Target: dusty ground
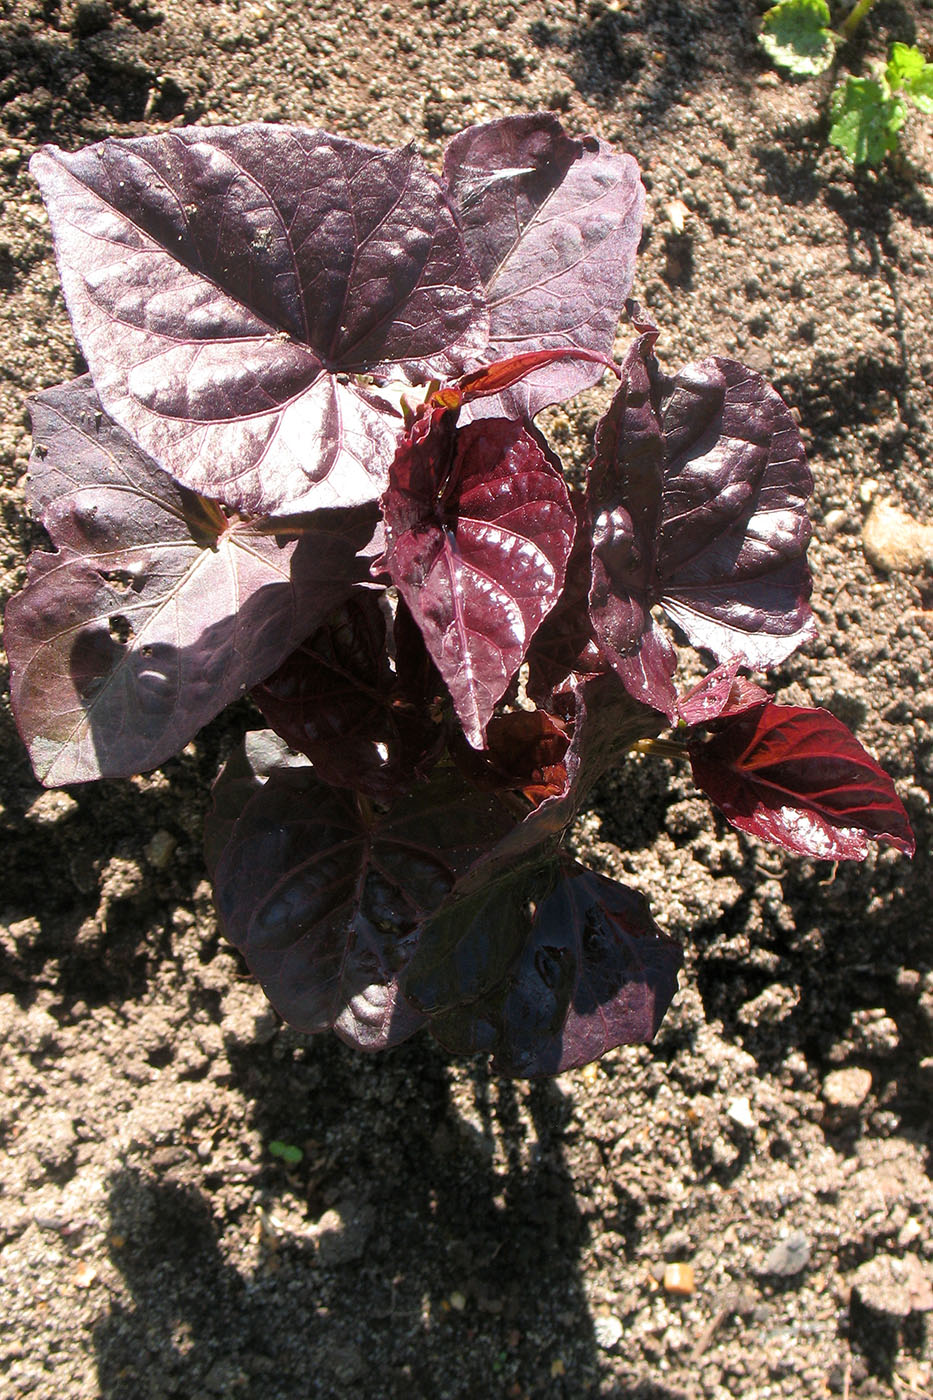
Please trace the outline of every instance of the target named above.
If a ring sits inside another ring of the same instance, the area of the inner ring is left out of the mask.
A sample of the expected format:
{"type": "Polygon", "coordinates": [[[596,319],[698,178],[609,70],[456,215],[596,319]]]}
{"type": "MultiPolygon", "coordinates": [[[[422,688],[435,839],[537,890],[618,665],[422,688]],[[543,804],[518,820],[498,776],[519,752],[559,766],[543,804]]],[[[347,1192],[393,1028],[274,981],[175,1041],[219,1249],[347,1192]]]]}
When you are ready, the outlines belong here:
{"type": "MultiPolygon", "coordinates": [[[[250,714],[228,714],[164,770],[139,780],[43,794],[35,783],[5,707],[0,715],[0,1013],[4,1099],[0,1164],[0,1394],[38,1400],[365,1397],[652,1397],[930,1397],[933,1350],[927,1325],[933,1258],[933,961],[929,796],[933,775],[932,575],[869,565],[860,534],[871,495],[929,522],[933,442],[933,121],[909,128],[906,165],[891,175],[855,178],[824,142],[816,87],[778,83],[753,44],[760,7],[745,0],[529,0],[397,0],[392,5],[170,0],[0,0],[0,427],[2,592],[17,588],[32,535],[20,488],[29,448],[23,397],[80,370],[51,259],[47,225],[25,159],[43,139],[69,145],[183,121],[302,120],[393,145],[412,138],[434,159],[448,134],[476,119],[548,105],[636,154],[650,188],[637,292],[665,329],[660,349],[669,366],[717,350],[765,370],[800,413],[815,472],[813,561],[821,639],[775,678],[783,697],[832,705],[895,776],[919,835],[913,865],[889,851],[854,869],[787,860],[725,830],[668,765],[633,761],[603,786],[577,837],[590,860],[641,887],[688,953],[681,991],[654,1048],[614,1053],[593,1070],[535,1086],[496,1082],[481,1064],[451,1064],[423,1037],[378,1060],[283,1031],[216,932],[198,844],[207,782],[250,714]],[[680,1295],[662,1282],[667,1263],[692,1265],[694,1290],[680,1295]],[[276,1138],[304,1149],[294,1172],[267,1150],[276,1138]],[[666,209],[676,199],[690,211],[678,235],[666,209]]],[[[869,54],[888,36],[933,44],[931,3],[879,3],[866,34],[869,54]]],[[[601,402],[598,390],[552,418],[551,431],[577,460],[601,402]]]]}

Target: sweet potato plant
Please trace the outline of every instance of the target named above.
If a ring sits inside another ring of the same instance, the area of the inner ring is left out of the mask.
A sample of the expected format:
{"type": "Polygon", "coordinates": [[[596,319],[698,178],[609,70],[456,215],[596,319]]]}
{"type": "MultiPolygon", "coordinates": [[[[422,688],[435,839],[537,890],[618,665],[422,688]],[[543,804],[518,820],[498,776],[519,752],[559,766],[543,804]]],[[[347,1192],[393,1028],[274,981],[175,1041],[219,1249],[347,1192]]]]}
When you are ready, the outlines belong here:
{"type": "Polygon", "coordinates": [[[777,705],[746,673],[771,669],[813,635],[807,562],[809,472],[794,418],[760,374],[716,355],[669,376],[654,355],[659,330],[631,303],[632,342],[620,365],[608,359],[639,248],[644,196],[636,161],[539,113],[472,127],[452,139],[437,177],[410,147],[388,151],[295,125],[191,128],[34,156],[32,167],[47,203],[66,300],[90,374],[36,395],[29,498],[50,539],[5,615],[14,710],[40,780],[50,786],[129,775],[164,763],[230,702],[249,693],[267,727],[251,730],[218,776],[205,842],[221,923],[282,1016],[308,1033],[330,1028],[362,1049],[388,1048],[424,1026],[454,1053],[490,1052],[503,1074],[553,1074],[654,1034],[675,989],[682,951],[653,924],[643,896],[573,861],[562,842],[597,778],[633,747],[684,755],[700,787],[734,827],[813,858],[861,860],[874,840],[913,852],[913,836],[891,781],[840,722],[824,710],[777,705]],[[608,368],[619,384],[597,431],[585,489],[570,486],[534,415],[594,383],[608,368]],[[678,649],[689,644],[713,661],[705,680],[685,694],[678,689],[678,649]]]}

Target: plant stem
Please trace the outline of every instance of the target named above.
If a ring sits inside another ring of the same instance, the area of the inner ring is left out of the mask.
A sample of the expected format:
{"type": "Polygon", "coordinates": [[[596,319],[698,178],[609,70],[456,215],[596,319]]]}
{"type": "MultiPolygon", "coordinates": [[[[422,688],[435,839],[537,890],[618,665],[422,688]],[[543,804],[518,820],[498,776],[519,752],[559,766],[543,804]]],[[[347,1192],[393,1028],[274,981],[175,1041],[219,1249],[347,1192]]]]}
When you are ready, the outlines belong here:
{"type": "Polygon", "coordinates": [[[840,32],[846,41],[851,39],[856,30],[865,18],[877,0],[857,0],[851,11],[840,27],[840,32]]]}
{"type": "Polygon", "coordinates": [[[636,742],[630,751],[654,757],[672,758],[684,760],[689,756],[685,746],[674,740],[646,738],[636,742]]]}

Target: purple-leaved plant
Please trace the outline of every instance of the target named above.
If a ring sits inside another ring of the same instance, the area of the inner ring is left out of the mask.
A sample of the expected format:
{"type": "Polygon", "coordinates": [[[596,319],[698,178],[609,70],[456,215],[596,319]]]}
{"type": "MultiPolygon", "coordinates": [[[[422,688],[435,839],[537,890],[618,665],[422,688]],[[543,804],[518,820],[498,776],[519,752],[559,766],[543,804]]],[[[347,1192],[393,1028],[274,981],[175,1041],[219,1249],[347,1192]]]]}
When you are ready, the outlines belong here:
{"type": "Polygon", "coordinates": [[[645,198],[635,161],[538,113],[470,128],[450,142],[440,178],[410,148],[388,151],[292,125],[200,128],[35,155],[32,166],[48,206],[66,300],[90,374],[35,397],[29,499],[53,546],[32,556],[26,587],[8,604],[5,627],[14,711],[40,780],[52,787],[159,766],[231,701],[249,691],[270,728],[250,731],[217,777],[205,848],[221,923],[281,1015],[307,1033],[329,1029],[366,1050],[393,1046],[423,1026],[455,1053],[489,1052],[503,1074],[553,1074],[654,1035],[675,989],[682,950],[653,924],[643,897],[570,859],[562,840],[601,774],[633,747],[688,757],[696,782],[734,827],[809,857],[864,859],[870,840],[913,854],[913,834],[891,781],[840,722],[823,710],[778,705],[742,671],[767,671],[812,635],[806,503],[812,483],[792,414],[758,373],[716,356],[666,376],[654,355],[659,330],[633,302],[627,307],[636,338],[620,366],[608,358],[631,284],[645,198]],[[610,368],[619,384],[597,431],[585,490],[571,488],[533,416],[593,383],[610,368]],[[677,649],[684,638],[716,663],[698,687],[677,693],[677,649]]]}

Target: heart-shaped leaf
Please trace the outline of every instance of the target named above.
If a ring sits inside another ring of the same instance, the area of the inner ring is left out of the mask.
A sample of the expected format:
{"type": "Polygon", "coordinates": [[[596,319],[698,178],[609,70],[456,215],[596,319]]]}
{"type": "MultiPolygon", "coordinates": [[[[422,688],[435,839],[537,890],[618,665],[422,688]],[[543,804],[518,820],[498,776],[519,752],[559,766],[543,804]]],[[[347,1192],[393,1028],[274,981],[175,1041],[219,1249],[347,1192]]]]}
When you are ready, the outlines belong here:
{"type": "Polygon", "coordinates": [[[388,151],[305,127],[255,124],[239,127],[185,128],[130,140],[109,140],[72,154],[47,146],[30,163],[48,206],[65,296],[76,332],[105,408],[155,460],[183,484],[249,515],[294,513],[374,501],[382,492],[401,420],[389,399],[358,377],[402,368],[424,376],[459,371],[464,355],[483,350],[488,323],[483,292],[441,184],[410,147],[388,151]]]}
{"type": "Polygon", "coordinates": [[[14,710],[40,780],[50,786],[132,774],[156,767],[186,744],[202,726],[274,668],[366,573],[366,561],[355,554],[373,534],[372,512],[319,512],[298,539],[271,536],[176,485],[103,413],[88,376],[40,395],[32,402],[36,445],[30,465],[30,499],[57,551],[32,555],[26,588],[7,605],[5,628],[14,710]]]}
{"type": "Polygon", "coordinates": [[[623,364],[620,388],[599,427],[587,496],[594,544],[591,611],[598,642],[634,695],[674,716],[677,707],[673,681],[674,652],[649,612],[658,602],[696,646],[709,649],[722,661],[737,658],[752,670],[775,666],[815,633],[808,602],[811,585],[805,557],[811,531],[805,506],[812,484],[798,430],[785,404],[758,374],[732,361],[714,357],[685,369],[672,380],[660,373],[653,352],[657,331],[641,320],[642,332],[623,364]]]}
{"type": "Polygon", "coordinates": [[[346,1041],[367,1049],[385,1048],[411,1035],[424,1020],[399,991],[398,979],[418,941],[422,921],[442,900],[454,882],[511,823],[494,797],[477,794],[454,769],[442,768],[379,816],[350,792],[327,786],[307,766],[276,767],[242,810],[215,871],[215,897],[225,933],[242,952],[279,1014],[303,1032],[333,1028],[346,1041]]]}
{"type": "MultiPolygon", "coordinates": [[[[505,117],[467,129],[449,142],[443,171],[462,225],[465,242],[485,284],[490,316],[489,347],[483,358],[493,360],[550,347],[572,345],[609,355],[623,304],[630,289],[641,231],[645,194],[634,158],[615,153],[594,138],[570,139],[552,113],[505,117]]],[[[597,382],[600,367],[577,360],[552,363],[506,391],[501,399],[473,405],[467,417],[528,416],[597,382]]]]}
{"type": "Polygon", "coordinates": [[[677,987],[677,975],[683,959],[681,946],[657,929],[640,894],[574,863],[568,863],[551,893],[538,904],[530,903],[521,879],[506,883],[495,892],[501,921],[516,922],[526,930],[521,950],[501,981],[479,1000],[465,1003],[431,1019],[430,1031],[446,1048],[461,1054],[492,1052],[495,1072],[524,1077],[555,1074],[586,1064],[620,1045],[645,1043],[654,1037],[677,987]]]}
{"type": "Polygon", "coordinates": [[[574,537],[575,517],[560,471],[549,460],[539,438],[516,422],[496,418],[457,428],[455,411],[435,407],[419,416],[404,439],[392,466],[384,504],[387,568],[423,634],[429,652],[447,686],[470,744],[482,748],[485,726],[523,658],[534,633],[560,594],[574,537]]]}
{"type": "Polygon", "coordinates": [[[733,826],[803,856],[829,860],[865,859],[871,840],[891,844],[911,856],[916,846],[906,813],[890,779],[844,725],[826,710],[771,704],[759,705],[714,723],[711,738],[694,738],[688,747],[695,781],[733,826]]]}

